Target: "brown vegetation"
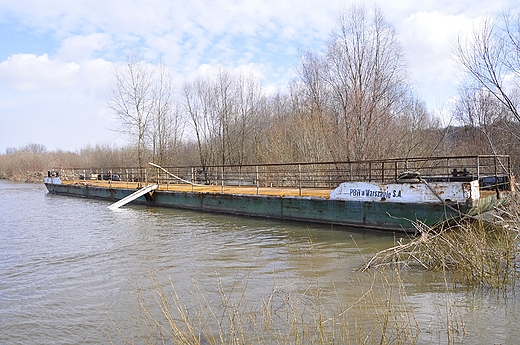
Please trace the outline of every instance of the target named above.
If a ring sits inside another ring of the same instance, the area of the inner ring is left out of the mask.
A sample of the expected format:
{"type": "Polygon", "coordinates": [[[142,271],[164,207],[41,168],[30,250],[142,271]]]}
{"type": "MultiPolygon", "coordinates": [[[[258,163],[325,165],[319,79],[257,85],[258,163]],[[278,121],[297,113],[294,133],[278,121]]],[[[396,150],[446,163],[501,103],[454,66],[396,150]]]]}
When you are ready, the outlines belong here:
{"type": "MultiPolygon", "coordinates": [[[[118,329],[124,344],[142,343],[207,344],[378,344],[417,344],[425,333],[435,334],[439,343],[456,344],[466,335],[465,323],[449,295],[459,283],[468,287],[484,288],[502,293],[515,286],[518,275],[519,252],[518,241],[520,218],[519,204],[513,201],[508,208],[496,212],[494,224],[480,220],[470,220],[437,228],[428,228],[418,222],[417,227],[421,235],[407,243],[382,251],[365,263],[363,272],[357,272],[348,296],[335,292],[331,297],[316,285],[300,286],[296,284],[280,285],[277,279],[266,295],[251,298],[252,290],[248,285],[249,274],[226,287],[217,275],[215,293],[201,290],[194,280],[190,295],[179,295],[173,280],[165,281],[154,272],[150,275],[152,287],[145,289],[138,287],[136,291],[138,312],[134,314],[136,335],[118,329]],[[446,298],[444,316],[441,312],[426,328],[418,323],[415,312],[425,306],[414,306],[410,301],[403,272],[424,269],[442,272],[446,298]],[[335,298],[333,304],[326,298],[335,298]]],[[[117,329],[117,320],[111,320],[117,329]]]]}
{"type": "Polygon", "coordinates": [[[518,266],[520,262],[520,249],[518,245],[520,233],[520,207],[517,200],[511,200],[506,209],[497,209],[495,213],[487,215],[493,219],[474,218],[464,219],[457,222],[447,222],[432,228],[425,226],[419,222],[415,225],[420,235],[407,243],[400,243],[396,246],[378,253],[367,262],[361,270],[365,270],[396,265],[401,266],[418,266],[429,270],[450,272],[454,282],[469,286],[474,286],[504,290],[514,285],[518,276],[518,266]]]}
{"type": "MultiPolygon", "coordinates": [[[[360,278],[359,286],[353,286],[359,298],[354,304],[348,305],[342,296],[337,296],[338,302],[331,307],[324,296],[322,288],[311,285],[300,287],[290,284],[284,285],[274,284],[270,292],[258,299],[251,296],[254,292],[248,287],[248,276],[230,286],[224,286],[218,276],[216,282],[218,289],[217,295],[202,291],[194,281],[190,298],[179,296],[173,281],[163,282],[153,271],[150,276],[154,287],[148,290],[137,287],[138,312],[134,316],[137,334],[124,332],[118,329],[121,338],[125,344],[143,343],[148,344],[166,343],[179,344],[348,344],[415,344],[421,331],[403,285],[398,270],[373,272],[360,278]]],[[[117,320],[112,320],[113,324],[117,329],[117,320]]],[[[112,344],[116,339],[109,339],[112,344]]]]}

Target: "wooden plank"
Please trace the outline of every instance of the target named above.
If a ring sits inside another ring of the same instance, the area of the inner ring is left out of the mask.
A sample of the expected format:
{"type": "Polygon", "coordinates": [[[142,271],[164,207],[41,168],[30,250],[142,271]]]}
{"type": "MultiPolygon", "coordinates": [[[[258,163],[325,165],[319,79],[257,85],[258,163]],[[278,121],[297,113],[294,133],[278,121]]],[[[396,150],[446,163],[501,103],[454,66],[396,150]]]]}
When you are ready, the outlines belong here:
{"type": "MultiPolygon", "coordinates": [[[[202,185],[174,184],[161,184],[157,189],[162,191],[183,192],[229,194],[257,195],[286,196],[299,196],[300,192],[298,188],[279,187],[261,187],[257,188],[254,186],[224,186],[224,190],[221,185],[202,185]]],[[[114,181],[93,180],[81,181],[62,181],[63,184],[81,184],[91,186],[96,186],[106,188],[122,188],[135,189],[139,188],[139,184],[136,182],[114,181]]],[[[324,188],[301,188],[301,196],[306,197],[319,197],[328,198],[332,189],[324,188]]]]}
{"type": "Polygon", "coordinates": [[[109,206],[107,207],[111,210],[114,210],[129,203],[130,202],[147,193],[158,188],[157,184],[148,186],[145,187],[140,189],[126,197],[116,202],[109,206]]]}

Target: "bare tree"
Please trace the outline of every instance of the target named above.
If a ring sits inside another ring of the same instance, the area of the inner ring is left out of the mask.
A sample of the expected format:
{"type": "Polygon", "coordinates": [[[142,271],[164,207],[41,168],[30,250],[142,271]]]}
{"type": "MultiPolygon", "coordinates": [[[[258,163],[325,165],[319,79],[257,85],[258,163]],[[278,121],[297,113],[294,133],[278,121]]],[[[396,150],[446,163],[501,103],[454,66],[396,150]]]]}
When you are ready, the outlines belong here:
{"type": "Polygon", "coordinates": [[[174,89],[171,76],[167,68],[162,61],[155,69],[152,92],[153,110],[153,118],[149,130],[149,134],[152,144],[153,160],[162,165],[168,161],[168,157],[175,154],[183,133],[183,123],[181,117],[181,113],[179,110],[179,106],[175,104],[174,97],[174,89]]]}
{"type": "Polygon", "coordinates": [[[343,148],[335,155],[344,158],[362,159],[381,155],[386,144],[379,140],[388,136],[387,128],[390,122],[402,111],[399,100],[408,93],[407,76],[401,45],[397,40],[393,27],[384,18],[381,12],[376,6],[371,14],[362,6],[354,5],[340,16],[337,29],[333,32],[332,39],[326,54],[326,79],[331,94],[330,116],[331,130],[336,140],[335,146],[343,148]]]}
{"type": "Polygon", "coordinates": [[[234,110],[233,79],[229,72],[224,69],[220,66],[217,66],[215,71],[216,77],[212,86],[214,103],[212,105],[213,113],[216,120],[217,135],[215,139],[218,140],[218,155],[220,164],[224,164],[229,163],[228,160],[229,146],[232,144],[228,141],[232,124],[234,110]]]}
{"type": "Polygon", "coordinates": [[[470,81],[466,87],[475,90],[484,89],[506,108],[516,120],[520,122],[518,89],[520,76],[520,14],[515,17],[504,17],[504,22],[501,24],[489,18],[483,21],[480,27],[474,30],[473,35],[464,42],[460,37],[456,49],[456,56],[459,63],[467,73],[470,81]]]}
{"type": "Polygon", "coordinates": [[[211,87],[209,81],[199,76],[194,81],[185,83],[183,89],[183,107],[190,119],[190,124],[192,129],[192,133],[196,141],[199,160],[199,164],[204,168],[213,163],[213,156],[215,151],[211,146],[216,128],[215,121],[212,116],[211,109],[212,96],[211,87]]]}
{"type": "Polygon", "coordinates": [[[291,85],[290,92],[292,100],[292,109],[295,116],[295,135],[297,139],[296,144],[301,155],[304,160],[313,161],[320,161],[334,159],[336,154],[334,147],[336,143],[328,131],[338,127],[337,123],[331,123],[329,114],[331,113],[330,100],[332,95],[328,87],[327,80],[327,61],[309,51],[301,57],[301,63],[299,69],[299,82],[291,85]]]}
{"type": "Polygon", "coordinates": [[[119,131],[129,136],[130,140],[136,143],[137,149],[137,155],[139,167],[144,167],[144,156],[145,152],[146,136],[149,124],[155,109],[154,88],[154,68],[141,60],[137,60],[134,55],[128,54],[126,62],[122,65],[114,68],[114,73],[115,83],[108,98],[108,105],[115,113],[120,123],[119,131]]]}
{"type": "Polygon", "coordinates": [[[210,76],[198,77],[195,81],[186,83],[183,90],[184,96],[184,107],[191,120],[193,130],[199,150],[200,165],[219,164],[243,164],[246,160],[246,155],[254,145],[252,135],[256,122],[257,104],[261,98],[261,89],[253,78],[237,74],[233,74],[218,65],[210,76]]]}
{"type": "Polygon", "coordinates": [[[467,77],[461,85],[455,114],[461,122],[465,125],[466,131],[471,131],[473,135],[468,136],[468,141],[480,140],[473,147],[472,153],[487,149],[485,153],[490,152],[511,155],[514,167],[518,165],[517,157],[520,153],[518,144],[520,136],[520,15],[517,11],[516,14],[506,15],[497,19],[486,18],[479,26],[475,28],[471,36],[465,39],[459,38],[455,51],[457,61],[465,72],[467,77]]]}
{"type": "Polygon", "coordinates": [[[496,154],[506,153],[513,154],[512,147],[518,146],[509,144],[504,140],[507,139],[517,143],[520,138],[519,124],[511,114],[507,107],[502,103],[490,92],[487,89],[475,90],[468,88],[461,88],[459,92],[459,97],[453,111],[455,118],[459,123],[463,124],[467,133],[466,140],[472,144],[473,150],[469,151],[470,154],[492,152],[496,154]]]}
{"type": "Polygon", "coordinates": [[[437,155],[442,147],[440,145],[443,137],[439,137],[440,120],[428,112],[425,102],[419,99],[410,93],[407,97],[403,96],[401,110],[398,117],[390,125],[386,131],[391,134],[382,139],[386,140],[387,156],[397,155],[403,157],[415,157],[437,155]]]}
{"type": "Polygon", "coordinates": [[[259,133],[258,127],[261,126],[259,119],[259,104],[263,98],[262,89],[253,77],[240,74],[233,77],[233,91],[234,105],[232,121],[229,127],[227,142],[228,142],[228,159],[231,164],[238,164],[251,163],[251,159],[255,151],[255,139],[259,139],[255,134],[259,133]]]}
{"type": "Polygon", "coordinates": [[[294,126],[291,120],[292,113],[290,96],[284,93],[279,92],[273,95],[262,97],[258,105],[256,115],[256,124],[253,128],[252,143],[254,150],[254,161],[262,163],[279,163],[291,161],[298,161],[297,157],[293,156],[291,130],[294,126]]]}

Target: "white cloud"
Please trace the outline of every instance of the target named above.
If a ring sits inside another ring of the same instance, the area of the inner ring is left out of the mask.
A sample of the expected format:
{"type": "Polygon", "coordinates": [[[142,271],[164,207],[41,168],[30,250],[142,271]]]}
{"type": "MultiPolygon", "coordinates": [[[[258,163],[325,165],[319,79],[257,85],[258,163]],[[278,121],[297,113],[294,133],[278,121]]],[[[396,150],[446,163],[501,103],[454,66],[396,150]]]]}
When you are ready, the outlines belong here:
{"type": "Polygon", "coordinates": [[[111,63],[98,59],[81,62],[65,62],[60,60],[52,59],[46,54],[38,56],[31,54],[16,54],[11,56],[6,60],[0,63],[0,83],[3,89],[25,93],[42,91],[47,93],[52,92],[85,91],[89,88],[102,89],[106,87],[111,70],[111,63]]]}
{"type": "Polygon", "coordinates": [[[73,61],[81,61],[90,59],[95,52],[107,49],[111,45],[112,41],[108,34],[98,33],[87,35],[81,35],[69,37],[63,40],[57,54],[62,60],[73,61]]]}
{"type": "MultiPolygon", "coordinates": [[[[58,117],[68,123],[94,117],[102,122],[111,116],[104,103],[112,76],[111,64],[124,60],[123,51],[133,50],[151,59],[162,58],[174,74],[176,83],[195,73],[208,73],[218,64],[245,74],[251,73],[272,92],[275,86],[282,89],[294,75],[300,49],[322,49],[336,23],[339,12],[349,7],[355,0],[333,0],[321,3],[309,0],[203,0],[181,1],[154,0],[144,1],[131,0],[87,1],[48,0],[44,2],[29,0],[0,0],[0,27],[5,24],[17,30],[18,36],[31,35],[32,41],[19,50],[17,45],[6,38],[0,50],[4,55],[0,56],[0,120],[4,115],[29,117],[35,113],[58,117]],[[29,49],[35,41],[45,48],[36,51],[29,49]]],[[[460,33],[471,28],[480,17],[518,6],[513,1],[453,0],[397,0],[390,2],[380,2],[384,15],[395,28],[404,47],[412,78],[422,96],[426,98],[430,108],[441,105],[453,96],[457,69],[452,58],[451,47],[460,33]]],[[[82,123],[85,128],[92,128],[92,123],[82,123]]],[[[0,153],[4,141],[0,134],[0,153]]],[[[365,5],[370,9],[375,0],[365,5]]],[[[105,132],[97,127],[92,132],[105,132]]],[[[66,128],[73,132],[76,127],[66,128]]]]}
{"type": "Polygon", "coordinates": [[[435,11],[433,12],[422,12],[416,13],[407,18],[401,29],[401,39],[407,49],[406,53],[411,63],[412,67],[418,74],[419,78],[436,78],[445,71],[451,75],[453,62],[452,55],[452,49],[462,29],[465,29],[471,20],[462,15],[452,16],[435,11]]]}
{"type": "Polygon", "coordinates": [[[6,60],[0,63],[0,80],[3,88],[24,92],[70,88],[73,84],[71,77],[77,69],[77,65],[73,63],[59,63],[50,60],[47,54],[39,56],[31,54],[17,54],[10,57],[6,60]]]}
{"type": "Polygon", "coordinates": [[[31,54],[14,54],[0,64],[0,89],[2,90],[0,98],[0,153],[7,147],[19,147],[31,142],[40,143],[52,149],[56,148],[73,149],[78,148],[88,143],[104,142],[115,136],[108,128],[114,128],[112,116],[106,112],[105,99],[111,80],[111,63],[100,59],[88,60],[80,62],[66,62],[51,58],[46,54],[38,56],[31,54]]]}
{"type": "Polygon", "coordinates": [[[473,28],[474,24],[479,21],[482,17],[469,17],[464,14],[452,14],[441,11],[420,11],[412,13],[397,26],[397,31],[404,48],[412,79],[418,88],[421,97],[425,98],[431,110],[444,107],[445,103],[457,92],[456,87],[459,82],[459,67],[455,59],[454,52],[457,43],[458,37],[462,37],[473,28]]]}

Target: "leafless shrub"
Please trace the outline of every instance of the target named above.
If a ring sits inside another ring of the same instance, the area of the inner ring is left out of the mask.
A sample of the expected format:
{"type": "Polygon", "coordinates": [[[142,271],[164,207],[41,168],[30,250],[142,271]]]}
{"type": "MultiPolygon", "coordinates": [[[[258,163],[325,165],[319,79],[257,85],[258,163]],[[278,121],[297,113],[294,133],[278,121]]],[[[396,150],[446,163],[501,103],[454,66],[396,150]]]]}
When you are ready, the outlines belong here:
{"type": "Polygon", "coordinates": [[[515,282],[518,275],[519,245],[518,240],[520,219],[516,202],[512,202],[508,209],[496,210],[492,220],[476,219],[466,219],[453,223],[445,223],[432,228],[419,222],[415,225],[420,235],[406,243],[400,243],[396,246],[380,252],[373,257],[363,266],[362,270],[397,264],[408,266],[419,266],[431,270],[443,270],[451,273],[455,282],[475,286],[505,289],[515,282]]]}

